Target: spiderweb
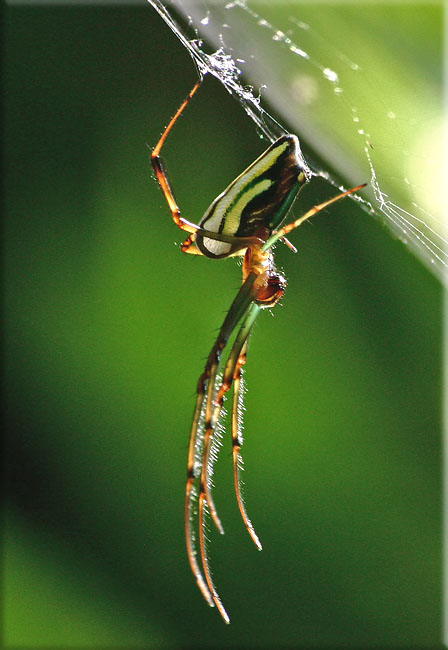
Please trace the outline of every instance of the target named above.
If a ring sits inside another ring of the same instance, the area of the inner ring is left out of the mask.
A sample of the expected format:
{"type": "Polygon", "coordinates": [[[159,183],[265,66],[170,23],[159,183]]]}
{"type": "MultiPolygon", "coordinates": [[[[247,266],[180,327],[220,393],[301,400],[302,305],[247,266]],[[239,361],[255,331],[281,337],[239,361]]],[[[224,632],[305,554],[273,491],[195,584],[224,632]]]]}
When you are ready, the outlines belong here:
{"type": "MultiPolygon", "coordinates": [[[[341,179],[352,186],[364,181],[370,183],[361,197],[353,197],[364,210],[382,220],[440,280],[447,279],[448,253],[444,215],[443,121],[442,67],[438,60],[437,44],[428,50],[418,39],[409,43],[409,56],[419,60],[421,73],[409,60],[409,74],[403,76],[403,66],[394,70],[393,48],[396,40],[402,52],[407,47],[399,24],[406,26],[408,5],[390,5],[389,21],[383,21],[374,4],[361,7],[345,3],[263,4],[237,0],[226,4],[192,0],[167,2],[148,0],[190,53],[199,71],[215,76],[237,100],[254,122],[259,133],[271,142],[290,129],[305,139],[326,163],[307,160],[314,172],[342,190],[341,179]],[[389,52],[384,39],[375,42],[376,30],[383,30],[385,22],[392,25],[389,52]],[[286,129],[267,112],[264,106],[267,100],[290,128],[286,129]],[[343,39],[345,20],[360,26],[350,33],[350,43],[343,39]],[[419,48],[427,58],[422,64],[419,48]],[[250,81],[250,86],[242,82],[242,76],[250,81]],[[176,14],[183,15],[182,25],[176,14]]],[[[419,39],[425,39],[425,19],[419,23],[419,39]]]]}

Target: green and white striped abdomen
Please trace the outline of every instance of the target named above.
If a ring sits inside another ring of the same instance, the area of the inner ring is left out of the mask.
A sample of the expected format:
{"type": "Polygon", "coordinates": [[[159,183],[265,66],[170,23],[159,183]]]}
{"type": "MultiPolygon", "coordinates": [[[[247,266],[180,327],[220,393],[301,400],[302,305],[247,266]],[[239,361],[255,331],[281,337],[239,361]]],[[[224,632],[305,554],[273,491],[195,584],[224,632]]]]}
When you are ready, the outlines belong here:
{"type": "MultiPolygon", "coordinates": [[[[300,187],[309,179],[310,173],[301,153],[298,138],[294,135],[288,134],[278,139],[253,163],[228,186],[210,205],[199,224],[205,230],[231,237],[252,237],[262,226],[270,231],[276,229],[285,217],[300,187]]],[[[228,257],[238,248],[229,243],[210,239],[197,232],[196,245],[204,255],[214,258],[228,257]]]]}

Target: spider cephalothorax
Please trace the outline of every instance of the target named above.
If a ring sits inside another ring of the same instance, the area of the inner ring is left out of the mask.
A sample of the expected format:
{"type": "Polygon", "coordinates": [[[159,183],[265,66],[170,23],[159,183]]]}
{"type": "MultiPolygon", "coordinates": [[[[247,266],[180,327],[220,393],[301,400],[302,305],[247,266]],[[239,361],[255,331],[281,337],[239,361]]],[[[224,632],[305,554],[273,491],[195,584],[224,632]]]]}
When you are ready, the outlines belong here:
{"type": "Polygon", "coordinates": [[[284,294],[286,287],[286,278],[276,270],[274,262],[273,254],[271,249],[265,251],[258,245],[251,245],[246,250],[243,260],[243,283],[250,274],[255,274],[255,278],[253,286],[254,300],[261,308],[274,307],[284,294]]]}

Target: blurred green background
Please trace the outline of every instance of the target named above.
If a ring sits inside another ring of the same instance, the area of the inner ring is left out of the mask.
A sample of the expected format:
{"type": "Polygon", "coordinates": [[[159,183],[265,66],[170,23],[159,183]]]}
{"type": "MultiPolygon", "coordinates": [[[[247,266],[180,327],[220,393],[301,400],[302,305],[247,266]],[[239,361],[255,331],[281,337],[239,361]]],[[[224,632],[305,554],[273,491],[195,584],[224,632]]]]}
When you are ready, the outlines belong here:
{"type": "MultiPolygon", "coordinates": [[[[441,615],[441,290],[436,280],[385,229],[350,202],[335,205],[293,236],[299,255],[278,246],[276,258],[290,280],[282,306],[261,315],[252,337],[246,374],[245,455],[247,506],[265,549],[257,554],[239,519],[231,484],[230,443],[226,438],[217,469],[215,499],[227,533],[223,538],[211,531],[211,559],[215,581],[233,622],[228,628],[204,603],[190,575],[185,555],[182,517],[187,440],[196,382],[217,330],[241,280],[235,261],[218,262],[180,254],[181,233],[174,226],[149,166],[149,149],[197,76],[191,60],[154,11],[146,5],[122,7],[6,7],[6,125],[5,314],[8,494],[4,548],[4,648],[297,648],[440,647],[441,615]]],[[[213,197],[262,151],[263,144],[238,104],[214,81],[208,79],[169,140],[164,156],[184,215],[197,221],[213,197]]],[[[333,193],[318,181],[304,191],[295,213],[333,193]]]]}

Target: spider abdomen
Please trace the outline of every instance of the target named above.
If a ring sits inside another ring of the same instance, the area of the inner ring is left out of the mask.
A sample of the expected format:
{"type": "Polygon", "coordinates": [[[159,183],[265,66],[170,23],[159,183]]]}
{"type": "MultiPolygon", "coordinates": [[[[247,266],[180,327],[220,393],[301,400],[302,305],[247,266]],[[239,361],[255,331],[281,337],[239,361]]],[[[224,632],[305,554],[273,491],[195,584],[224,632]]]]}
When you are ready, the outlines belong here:
{"type": "MultiPolygon", "coordinates": [[[[213,201],[205,213],[199,225],[205,230],[228,237],[244,238],[253,236],[259,228],[266,228],[271,231],[278,227],[286,215],[298,191],[309,178],[310,173],[302,156],[298,139],[295,135],[289,134],[281,137],[275,142],[255,161],[243,172],[213,201]]],[[[195,243],[201,252],[209,258],[222,258],[231,255],[242,248],[229,242],[224,242],[202,236],[200,230],[196,235],[195,243]]]]}

